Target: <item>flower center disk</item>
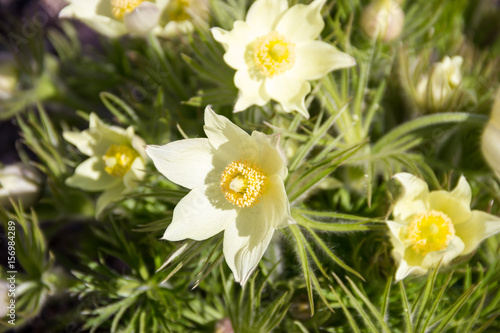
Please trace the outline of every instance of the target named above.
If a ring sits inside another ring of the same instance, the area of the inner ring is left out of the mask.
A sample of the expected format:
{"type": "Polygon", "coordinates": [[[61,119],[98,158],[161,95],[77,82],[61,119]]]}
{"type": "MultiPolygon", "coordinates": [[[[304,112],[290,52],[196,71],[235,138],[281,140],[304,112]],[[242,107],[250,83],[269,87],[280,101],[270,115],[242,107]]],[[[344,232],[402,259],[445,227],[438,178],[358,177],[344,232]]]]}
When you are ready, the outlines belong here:
{"type": "Polygon", "coordinates": [[[409,226],[408,233],[408,237],[412,244],[415,251],[423,255],[433,251],[437,251],[445,249],[448,245],[450,241],[455,235],[455,231],[452,220],[445,214],[438,211],[433,210],[417,215],[412,221],[409,226]]]}
{"type": "Polygon", "coordinates": [[[119,20],[122,20],[125,15],[128,14],[137,8],[141,3],[145,1],[146,0],[111,0],[111,10],[114,17],[119,20]]]}
{"type": "Polygon", "coordinates": [[[221,176],[220,187],[226,199],[230,202],[240,207],[250,207],[256,204],[259,198],[263,193],[266,182],[266,177],[258,166],[248,161],[234,161],[227,166],[221,176]]]}
{"type": "Polygon", "coordinates": [[[103,157],[106,166],[105,171],[109,174],[115,177],[123,177],[130,169],[134,161],[139,155],[134,149],[128,146],[124,145],[118,145],[112,144],[103,157]]]}
{"type": "Polygon", "coordinates": [[[281,74],[292,68],[295,61],[295,44],[291,42],[282,35],[277,32],[271,32],[257,39],[253,53],[253,60],[258,70],[267,77],[272,77],[276,75],[281,74]]]}

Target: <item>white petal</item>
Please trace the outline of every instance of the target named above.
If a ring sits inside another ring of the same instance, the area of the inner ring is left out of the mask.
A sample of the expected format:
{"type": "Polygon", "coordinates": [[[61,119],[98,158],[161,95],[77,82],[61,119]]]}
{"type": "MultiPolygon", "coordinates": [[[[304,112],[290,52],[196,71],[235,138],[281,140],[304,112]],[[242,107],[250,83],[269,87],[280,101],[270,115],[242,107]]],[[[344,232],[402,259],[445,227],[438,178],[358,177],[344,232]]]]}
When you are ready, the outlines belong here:
{"type": "Polygon", "coordinates": [[[218,28],[212,28],[211,31],[214,39],[222,44],[226,50],[224,57],[225,62],[231,67],[235,69],[242,69],[247,68],[246,58],[246,54],[248,46],[257,36],[247,23],[242,21],[235,21],[233,29],[234,30],[228,31],[218,28]]]}
{"type": "Polygon", "coordinates": [[[98,219],[106,207],[111,203],[120,200],[127,191],[124,185],[120,182],[117,186],[111,188],[102,193],[99,197],[96,204],[96,219],[98,219]]]}
{"type": "Polygon", "coordinates": [[[138,185],[138,182],[145,178],[145,174],[146,176],[145,169],[145,165],[144,161],[141,157],[137,157],[132,164],[129,171],[123,176],[123,182],[126,188],[130,190],[134,188],[138,185]]]}
{"type": "Polygon", "coordinates": [[[338,50],[332,45],[319,41],[311,41],[298,45],[295,49],[295,53],[296,59],[294,65],[287,74],[291,76],[308,80],[315,80],[321,78],[329,72],[338,69],[354,66],[356,63],[354,58],[349,55],[338,50]]]}
{"type": "Polygon", "coordinates": [[[70,1],[69,0],[70,4],[62,9],[59,14],[59,18],[68,18],[84,16],[89,17],[97,15],[98,9],[102,0],[96,0],[78,1],[72,0],[74,1],[70,1]]]}
{"type": "Polygon", "coordinates": [[[456,235],[461,238],[465,245],[462,255],[466,255],[476,249],[479,245],[481,241],[499,232],[500,232],[500,218],[483,212],[474,210],[469,221],[460,224],[455,226],[456,235]]]}
{"type": "Polygon", "coordinates": [[[123,128],[111,125],[108,125],[101,120],[96,114],[92,113],[89,120],[89,131],[92,135],[96,137],[95,145],[93,147],[95,154],[105,155],[111,144],[121,145],[125,145],[130,146],[131,142],[131,139],[134,135],[133,128],[131,127],[124,129],[123,128]]]}
{"type": "Polygon", "coordinates": [[[417,177],[408,173],[398,173],[393,177],[400,182],[403,188],[403,192],[394,206],[393,215],[396,221],[400,222],[405,222],[409,218],[416,214],[423,212],[427,210],[427,197],[429,193],[427,184],[424,181],[417,177]]]}
{"type": "Polygon", "coordinates": [[[268,178],[267,188],[256,207],[262,210],[262,218],[267,220],[272,227],[277,229],[282,228],[295,223],[291,215],[289,202],[284,185],[283,180],[280,176],[274,175],[268,178]]]}
{"type": "Polygon", "coordinates": [[[65,140],[76,146],[80,152],[88,156],[92,156],[96,154],[93,148],[95,144],[96,140],[96,136],[91,134],[89,131],[83,131],[81,132],[63,132],[63,136],[65,140]]]}
{"type": "MultiPolygon", "coordinates": [[[[210,145],[220,153],[231,159],[233,155],[236,159],[240,154],[242,144],[245,145],[250,141],[250,135],[234,124],[230,120],[223,116],[218,115],[208,106],[205,110],[205,121],[204,130],[208,138],[210,145]]],[[[233,160],[227,162],[232,162],[233,160]]]]}
{"type": "Polygon", "coordinates": [[[447,248],[443,250],[439,251],[429,252],[425,257],[422,263],[422,267],[426,268],[437,267],[437,266],[441,260],[441,265],[446,265],[454,259],[462,254],[464,250],[465,246],[462,240],[458,237],[454,237],[450,242],[447,248]]]}
{"type": "MultiPolygon", "coordinates": [[[[483,155],[485,159],[488,164],[496,174],[499,179],[500,179],[500,102],[499,102],[498,111],[494,108],[491,119],[488,123],[483,133],[482,138],[482,142],[481,147],[483,155]],[[499,113],[499,115],[496,115],[495,112],[499,113]],[[498,117],[497,121],[494,117],[498,117]]],[[[498,99],[500,100],[500,96],[498,99]]]]}
{"type": "Polygon", "coordinates": [[[248,69],[243,69],[237,71],[234,77],[235,86],[239,89],[239,93],[238,98],[234,107],[234,112],[238,112],[242,111],[246,109],[252,105],[257,105],[261,106],[266,104],[270,99],[270,97],[266,91],[265,87],[265,83],[264,79],[257,76],[251,76],[248,69]]]}
{"type": "Polygon", "coordinates": [[[124,22],[125,26],[129,32],[136,34],[141,35],[145,34],[152,30],[158,23],[160,16],[160,11],[158,7],[153,3],[147,1],[142,3],[130,13],[124,16],[124,22]]]}
{"type": "Polygon", "coordinates": [[[275,77],[266,79],[265,84],[266,90],[270,97],[281,104],[285,112],[299,111],[305,118],[309,118],[309,114],[305,106],[305,97],[310,92],[311,88],[310,84],[307,81],[298,79],[291,78],[285,75],[280,75],[275,77]]]}
{"type": "Polygon", "coordinates": [[[281,16],[288,8],[288,4],[287,0],[256,0],[249,9],[246,17],[246,21],[251,27],[258,35],[263,35],[273,30],[278,20],[281,16]]]}
{"type": "Polygon", "coordinates": [[[105,170],[105,164],[101,156],[93,156],[81,163],[75,170],[74,175],[66,179],[66,183],[68,186],[75,187],[88,191],[101,191],[113,187],[122,182],[121,178],[110,176],[105,170]]]}
{"type": "Polygon", "coordinates": [[[172,142],[162,146],[148,145],[146,148],[146,152],[153,161],[154,165],[163,175],[171,181],[184,187],[191,189],[215,181],[220,175],[209,177],[210,172],[213,172],[216,167],[221,173],[225,165],[223,167],[217,159],[214,149],[210,146],[208,139],[200,138],[194,139],[186,139],[172,142]]]}
{"type": "Polygon", "coordinates": [[[274,228],[270,226],[271,221],[267,220],[267,210],[263,209],[258,203],[256,206],[240,210],[235,223],[231,223],[227,225],[224,235],[223,249],[226,262],[232,271],[236,282],[239,282],[243,287],[251,274],[258,264],[267,248],[274,232],[274,228]]]}
{"type": "Polygon", "coordinates": [[[426,274],[428,270],[418,266],[410,266],[407,262],[406,260],[402,260],[399,265],[395,275],[395,282],[397,282],[409,275],[422,275],[426,274]]]}
{"type": "Polygon", "coordinates": [[[271,135],[266,135],[258,131],[254,131],[251,136],[255,143],[255,147],[257,147],[255,156],[245,157],[245,158],[256,162],[267,175],[278,174],[283,180],[287,175],[287,169],[284,155],[279,145],[279,134],[271,135]]]}
{"type": "Polygon", "coordinates": [[[429,208],[445,213],[452,220],[454,225],[457,225],[470,219],[471,213],[470,207],[471,199],[471,189],[468,183],[463,176],[462,176],[454,190],[450,192],[444,191],[434,191],[429,194],[428,198],[429,208]]]}
{"type": "Polygon", "coordinates": [[[182,240],[187,238],[197,240],[203,240],[211,237],[223,230],[230,224],[234,224],[238,214],[239,209],[234,205],[226,200],[222,192],[219,187],[219,183],[214,183],[202,186],[193,189],[178,203],[174,210],[172,221],[165,232],[162,238],[167,240],[174,241],[182,240]]]}
{"type": "Polygon", "coordinates": [[[281,33],[291,40],[292,42],[297,43],[316,39],[324,28],[324,22],[321,13],[321,9],[326,1],[327,0],[314,0],[310,5],[297,4],[292,7],[282,16],[277,25],[275,30],[281,33]]]}
{"type": "Polygon", "coordinates": [[[110,17],[99,15],[93,17],[89,17],[83,16],[84,17],[76,16],[74,17],[81,21],[94,30],[108,37],[112,38],[116,38],[126,34],[127,30],[125,26],[122,22],[116,20],[110,17]]]}

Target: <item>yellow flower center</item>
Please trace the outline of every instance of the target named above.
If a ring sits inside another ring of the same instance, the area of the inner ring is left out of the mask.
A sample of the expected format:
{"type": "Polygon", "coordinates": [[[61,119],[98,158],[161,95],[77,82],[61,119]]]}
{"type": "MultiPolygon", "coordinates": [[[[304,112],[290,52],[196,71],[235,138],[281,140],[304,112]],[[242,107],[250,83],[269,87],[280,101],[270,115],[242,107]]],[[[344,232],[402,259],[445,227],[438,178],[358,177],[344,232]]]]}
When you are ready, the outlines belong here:
{"type": "Polygon", "coordinates": [[[115,177],[122,177],[130,170],[131,166],[134,161],[139,155],[134,149],[128,146],[124,145],[118,145],[112,144],[103,157],[106,166],[105,171],[109,174],[115,177]]]}
{"type": "Polygon", "coordinates": [[[409,225],[408,236],[412,243],[415,251],[423,255],[433,251],[437,251],[445,249],[448,245],[450,241],[455,235],[455,231],[452,220],[445,214],[438,211],[432,210],[420,214],[415,217],[409,225]]]}
{"type": "Polygon", "coordinates": [[[115,17],[116,19],[121,20],[122,20],[125,15],[128,14],[138,7],[141,3],[145,1],[146,0],[111,0],[111,7],[112,13],[115,17]]]}
{"type": "Polygon", "coordinates": [[[172,21],[182,21],[190,19],[190,15],[188,13],[187,9],[189,6],[189,0],[175,0],[170,3],[170,4],[167,10],[169,18],[172,21]]]}
{"type": "Polygon", "coordinates": [[[257,39],[253,52],[253,59],[258,70],[267,77],[271,77],[289,70],[293,65],[295,61],[295,44],[291,42],[282,35],[276,32],[271,32],[257,39]]]}
{"type": "Polygon", "coordinates": [[[220,187],[225,196],[228,201],[240,207],[250,207],[256,204],[259,198],[263,193],[266,182],[266,177],[258,166],[247,161],[234,161],[227,166],[221,176],[220,187]]]}

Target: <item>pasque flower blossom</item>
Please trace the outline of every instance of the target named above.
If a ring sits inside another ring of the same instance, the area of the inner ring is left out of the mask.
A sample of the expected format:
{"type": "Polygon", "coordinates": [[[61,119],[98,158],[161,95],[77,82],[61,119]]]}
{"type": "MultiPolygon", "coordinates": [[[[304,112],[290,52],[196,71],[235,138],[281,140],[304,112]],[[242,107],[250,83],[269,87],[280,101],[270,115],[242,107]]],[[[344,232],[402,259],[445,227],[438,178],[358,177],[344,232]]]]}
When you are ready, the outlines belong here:
{"type": "Polygon", "coordinates": [[[252,105],[262,106],[272,99],[280,103],[285,112],[297,111],[306,117],[310,116],[305,106],[305,96],[312,90],[308,80],[317,80],[333,70],[355,65],[354,58],[338,50],[332,45],[316,40],[323,29],[324,22],[320,12],[326,0],[316,0],[308,5],[298,4],[288,9],[287,0],[257,0],[251,6],[244,21],[236,21],[232,30],[228,31],[218,28],[213,28],[212,33],[215,39],[223,45],[226,50],[224,57],[225,62],[236,71],[234,82],[239,91],[239,96],[234,107],[235,112],[242,111],[252,105]]]}
{"type": "Polygon", "coordinates": [[[236,281],[244,285],[262,257],[269,244],[275,229],[284,227],[293,222],[283,180],[287,174],[287,168],[278,146],[279,135],[268,135],[255,131],[250,135],[232,123],[225,117],[217,115],[209,106],[205,111],[205,123],[204,130],[208,138],[196,138],[177,141],[161,146],[147,145],[146,151],[153,161],[157,169],[171,181],[191,190],[176,206],[173,213],[173,219],[164,234],[163,239],[174,241],[186,239],[204,240],[224,231],[223,249],[226,262],[231,269],[236,281]]]}
{"type": "Polygon", "coordinates": [[[386,221],[390,231],[390,238],[393,245],[393,256],[399,264],[396,274],[396,280],[400,280],[411,274],[423,275],[432,267],[437,267],[439,263],[446,265],[459,256],[466,255],[474,251],[482,240],[500,231],[500,218],[484,212],[470,209],[471,197],[471,189],[466,179],[462,176],[454,190],[450,192],[442,190],[429,192],[427,184],[422,180],[408,173],[400,173],[393,177],[400,182],[403,188],[403,193],[394,206],[393,215],[393,221],[386,221]]]}
{"type": "Polygon", "coordinates": [[[64,132],[63,137],[78,148],[81,152],[89,157],[76,168],[73,176],[66,179],[66,185],[89,191],[104,191],[98,198],[96,206],[96,215],[98,216],[108,204],[117,200],[137,186],[139,181],[144,178],[145,161],[144,140],[135,134],[133,127],[125,129],[115,126],[106,125],[95,113],[90,114],[89,129],[79,132],[64,132]]]}
{"type": "Polygon", "coordinates": [[[498,178],[500,180],[500,88],[496,94],[495,101],[492,110],[490,119],[487,124],[483,132],[481,146],[483,155],[485,159],[498,178]]]}

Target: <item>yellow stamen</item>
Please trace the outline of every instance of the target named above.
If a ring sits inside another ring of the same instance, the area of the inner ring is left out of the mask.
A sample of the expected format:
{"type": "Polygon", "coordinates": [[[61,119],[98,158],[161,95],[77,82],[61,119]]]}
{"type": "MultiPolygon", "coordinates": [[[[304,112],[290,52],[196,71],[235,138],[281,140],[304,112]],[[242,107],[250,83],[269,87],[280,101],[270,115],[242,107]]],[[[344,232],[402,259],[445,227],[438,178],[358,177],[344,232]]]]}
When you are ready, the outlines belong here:
{"type": "Polygon", "coordinates": [[[438,211],[432,210],[420,214],[415,217],[410,224],[408,230],[408,237],[412,244],[415,251],[423,255],[433,251],[437,251],[445,249],[448,245],[450,241],[455,235],[455,231],[452,220],[445,214],[438,211]]]}
{"type": "Polygon", "coordinates": [[[168,16],[171,21],[184,21],[190,19],[190,16],[187,10],[189,6],[189,0],[174,0],[168,5],[167,10],[168,16]]]}
{"type": "Polygon", "coordinates": [[[271,32],[257,39],[253,52],[253,60],[258,70],[267,77],[271,77],[285,72],[291,68],[295,61],[295,44],[291,42],[282,35],[277,32],[271,32]]]}
{"type": "Polygon", "coordinates": [[[221,176],[220,187],[225,196],[228,201],[240,207],[250,207],[256,204],[259,198],[265,190],[266,177],[258,166],[247,161],[234,161],[227,166],[221,176]]]}
{"type": "Polygon", "coordinates": [[[124,145],[118,145],[112,144],[103,157],[103,159],[106,165],[105,170],[107,173],[115,177],[122,177],[130,170],[131,166],[134,161],[139,155],[136,150],[128,146],[124,145]]]}
{"type": "Polygon", "coordinates": [[[141,3],[145,1],[146,0],[111,0],[111,7],[112,13],[115,17],[116,19],[121,20],[122,20],[125,15],[128,14],[138,7],[141,3]]]}

